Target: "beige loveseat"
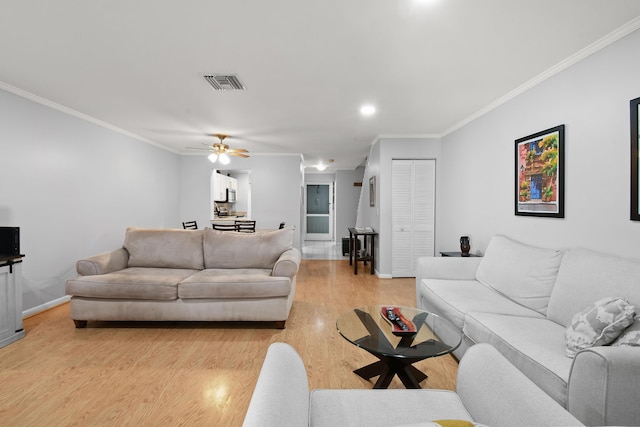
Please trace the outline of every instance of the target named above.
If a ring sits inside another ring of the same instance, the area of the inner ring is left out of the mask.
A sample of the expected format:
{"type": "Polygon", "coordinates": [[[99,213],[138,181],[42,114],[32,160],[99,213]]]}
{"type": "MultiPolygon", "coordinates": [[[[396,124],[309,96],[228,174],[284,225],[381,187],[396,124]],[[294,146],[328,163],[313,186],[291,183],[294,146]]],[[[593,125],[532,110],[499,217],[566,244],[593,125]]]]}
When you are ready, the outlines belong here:
{"type": "Polygon", "coordinates": [[[610,297],[623,299],[636,308],[640,308],[640,262],[575,248],[565,250],[541,248],[518,242],[504,236],[495,236],[490,242],[483,257],[455,258],[440,257],[420,258],[417,263],[416,292],[418,307],[447,318],[463,331],[463,344],[454,352],[459,359],[471,347],[479,343],[490,343],[515,366],[555,400],[586,425],[640,425],[640,344],[637,340],[640,318],[623,321],[626,311],[614,312],[592,310],[585,318],[576,315],[592,308],[598,302],[610,297]],[[618,326],[619,337],[610,343],[598,341],[618,326]],[[576,330],[584,333],[579,339],[582,349],[576,353],[571,351],[576,330]],[[586,336],[593,332],[593,342],[586,336]],[[601,331],[590,330],[594,326],[601,331]]]}
{"type": "Polygon", "coordinates": [[[152,229],[127,228],[123,248],[78,261],[76,266],[79,277],[67,281],[66,294],[71,295],[70,314],[77,327],[85,327],[89,321],[274,321],[279,329],[284,327],[293,302],[296,286],[296,276],[301,259],[300,252],[292,246],[294,230],[290,228],[260,233],[223,232],[210,229],[200,230],[152,229]]]}

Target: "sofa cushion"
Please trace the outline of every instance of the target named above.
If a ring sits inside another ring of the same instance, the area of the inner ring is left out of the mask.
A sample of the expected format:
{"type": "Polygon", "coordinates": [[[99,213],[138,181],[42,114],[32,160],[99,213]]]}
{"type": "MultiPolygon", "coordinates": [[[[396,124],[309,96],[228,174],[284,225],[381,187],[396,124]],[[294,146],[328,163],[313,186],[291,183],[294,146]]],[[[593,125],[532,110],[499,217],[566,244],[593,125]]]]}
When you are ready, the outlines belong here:
{"type": "Polygon", "coordinates": [[[562,406],[566,407],[567,385],[573,360],[564,356],[565,342],[564,336],[565,328],[544,318],[537,318],[473,312],[467,315],[464,327],[464,333],[477,343],[490,343],[515,366],[562,406]]]}
{"type": "Polygon", "coordinates": [[[150,268],[134,267],[102,275],[81,276],[67,281],[66,292],[69,295],[92,298],[121,299],[162,300],[174,300],[178,298],[178,283],[196,272],[198,270],[184,269],[150,268]]]}
{"type": "Polygon", "coordinates": [[[617,296],[623,298],[636,307],[640,307],[640,262],[602,254],[579,248],[568,250],[564,257],[558,273],[558,277],[550,298],[547,314],[548,318],[566,327],[569,325],[574,315],[599,299],[610,296],[617,296]]]}
{"type": "Polygon", "coordinates": [[[545,315],[551,293],[563,255],[563,251],[557,250],[540,248],[520,243],[503,236],[495,236],[491,240],[476,273],[477,280],[484,284],[493,288],[523,305],[545,315]]]}
{"type": "Polygon", "coordinates": [[[124,247],[129,253],[128,267],[180,268],[193,269],[204,269],[202,242],[202,230],[154,229],[146,229],[129,227],[126,232],[124,247]]]}
{"type": "Polygon", "coordinates": [[[475,280],[424,279],[418,284],[420,288],[418,306],[427,311],[435,313],[454,323],[458,328],[462,329],[466,313],[474,311],[489,312],[519,316],[545,318],[542,314],[521,305],[509,299],[492,288],[484,285],[475,280]]]}
{"type": "Polygon", "coordinates": [[[217,268],[264,268],[272,269],[282,253],[292,248],[293,244],[294,229],[290,227],[283,229],[267,232],[245,233],[228,232],[209,229],[204,230],[204,265],[206,269],[217,268]]]}
{"type": "Polygon", "coordinates": [[[622,333],[611,345],[615,347],[616,346],[640,346],[640,316],[636,316],[634,323],[630,326],[625,329],[622,333]]]}
{"type": "Polygon", "coordinates": [[[270,275],[270,269],[205,269],[187,278],[178,285],[178,296],[183,299],[196,298],[253,298],[286,297],[291,293],[292,283],[288,277],[275,277],[270,275]]]}
{"type": "Polygon", "coordinates": [[[367,426],[382,425],[381,420],[387,420],[391,419],[389,414],[393,414],[393,425],[416,423],[438,419],[452,418],[471,421],[473,420],[457,394],[451,391],[428,389],[411,390],[399,389],[364,390],[360,389],[340,390],[334,389],[328,390],[316,389],[311,392],[310,403],[309,425],[314,427],[357,426],[367,426]],[[400,410],[397,403],[402,401],[402,408],[411,408],[411,410],[400,410]]]}
{"type": "Polygon", "coordinates": [[[577,352],[583,349],[595,346],[610,344],[629,326],[633,323],[636,309],[621,298],[607,297],[597,301],[585,309],[575,315],[566,330],[566,356],[573,358],[577,352]]]}
{"type": "Polygon", "coordinates": [[[393,424],[393,426],[398,427],[488,427],[483,425],[469,421],[463,420],[446,419],[444,420],[439,420],[423,422],[406,424],[398,425],[393,424]]]}

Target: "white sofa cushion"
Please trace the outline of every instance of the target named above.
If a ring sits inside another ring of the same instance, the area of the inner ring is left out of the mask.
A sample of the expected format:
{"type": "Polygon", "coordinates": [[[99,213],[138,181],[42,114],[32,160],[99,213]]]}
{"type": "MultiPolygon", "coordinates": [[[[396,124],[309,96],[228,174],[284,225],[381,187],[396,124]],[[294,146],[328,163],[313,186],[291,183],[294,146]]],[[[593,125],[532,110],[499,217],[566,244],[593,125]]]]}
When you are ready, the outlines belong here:
{"type": "Polygon", "coordinates": [[[458,328],[462,329],[467,312],[489,312],[519,316],[545,318],[544,316],[536,311],[527,308],[509,299],[492,288],[484,285],[475,280],[423,279],[418,285],[420,289],[418,306],[426,311],[436,313],[455,324],[458,328]]]}
{"type": "Polygon", "coordinates": [[[624,330],[633,323],[636,309],[621,298],[611,297],[607,297],[597,301],[582,311],[573,316],[572,321],[566,330],[566,355],[571,358],[575,357],[576,352],[590,347],[609,344],[615,340],[624,330]]]}
{"type": "Polygon", "coordinates": [[[495,289],[522,305],[546,315],[548,303],[558,272],[563,255],[563,252],[559,250],[539,248],[515,241],[503,236],[495,236],[491,240],[476,273],[476,279],[482,283],[495,289]]]}
{"type": "Polygon", "coordinates": [[[537,318],[513,316],[489,313],[467,313],[464,329],[464,333],[477,343],[490,343],[516,367],[561,405],[566,406],[567,394],[567,384],[570,374],[572,359],[565,357],[565,328],[544,318],[537,318]]]}
{"type": "Polygon", "coordinates": [[[439,419],[457,419],[474,421],[457,394],[453,391],[425,389],[412,390],[396,389],[374,390],[367,389],[335,390],[316,389],[311,392],[309,425],[315,427],[356,426],[372,426],[381,425],[381,420],[388,420],[383,424],[391,426],[428,421],[439,419]],[[393,424],[388,423],[389,419],[393,419],[393,424]],[[398,406],[399,401],[402,405],[398,406]]]}
{"type": "Polygon", "coordinates": [[[612,296],[620,296],[636,307],[640,307],[640,262],[594,252],[584,249],[577,248],[570,250],[565,254],[559,270],[557,279],[551,295],[547,312],[548,318],[566,327],[569,325],[574,315],[601,298],[612,296]]]}

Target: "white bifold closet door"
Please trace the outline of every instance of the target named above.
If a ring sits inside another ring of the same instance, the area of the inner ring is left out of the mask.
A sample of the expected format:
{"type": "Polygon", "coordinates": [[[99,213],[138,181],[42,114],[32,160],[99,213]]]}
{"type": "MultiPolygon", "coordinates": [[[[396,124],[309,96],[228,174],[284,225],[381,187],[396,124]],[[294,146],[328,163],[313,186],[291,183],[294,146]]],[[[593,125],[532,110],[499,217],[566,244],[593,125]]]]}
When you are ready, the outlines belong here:
{"type": "Polygon", "coordinates": [[[434,240],[435,214],[435,160],[392,160],[392,277],[415,277],[415,265],[417,257],[434,256],[435,244],[434,240]]]}

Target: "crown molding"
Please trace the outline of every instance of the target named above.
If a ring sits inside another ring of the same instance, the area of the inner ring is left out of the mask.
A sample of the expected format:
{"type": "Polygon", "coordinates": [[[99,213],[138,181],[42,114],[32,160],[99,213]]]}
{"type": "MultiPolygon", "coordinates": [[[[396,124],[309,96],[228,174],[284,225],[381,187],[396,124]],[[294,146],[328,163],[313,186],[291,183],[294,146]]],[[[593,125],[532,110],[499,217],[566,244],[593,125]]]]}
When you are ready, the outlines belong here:
{"type": "Polygon", "coordinates": [[[456,124],[442,133],[440,137],[446,136],[513,99],[530,89],[603,49],[639,29],[640,29],[640,17],[637,17],[626,24],[572,55],[532,79],[489,104],[470,116],[456,124]]]}

